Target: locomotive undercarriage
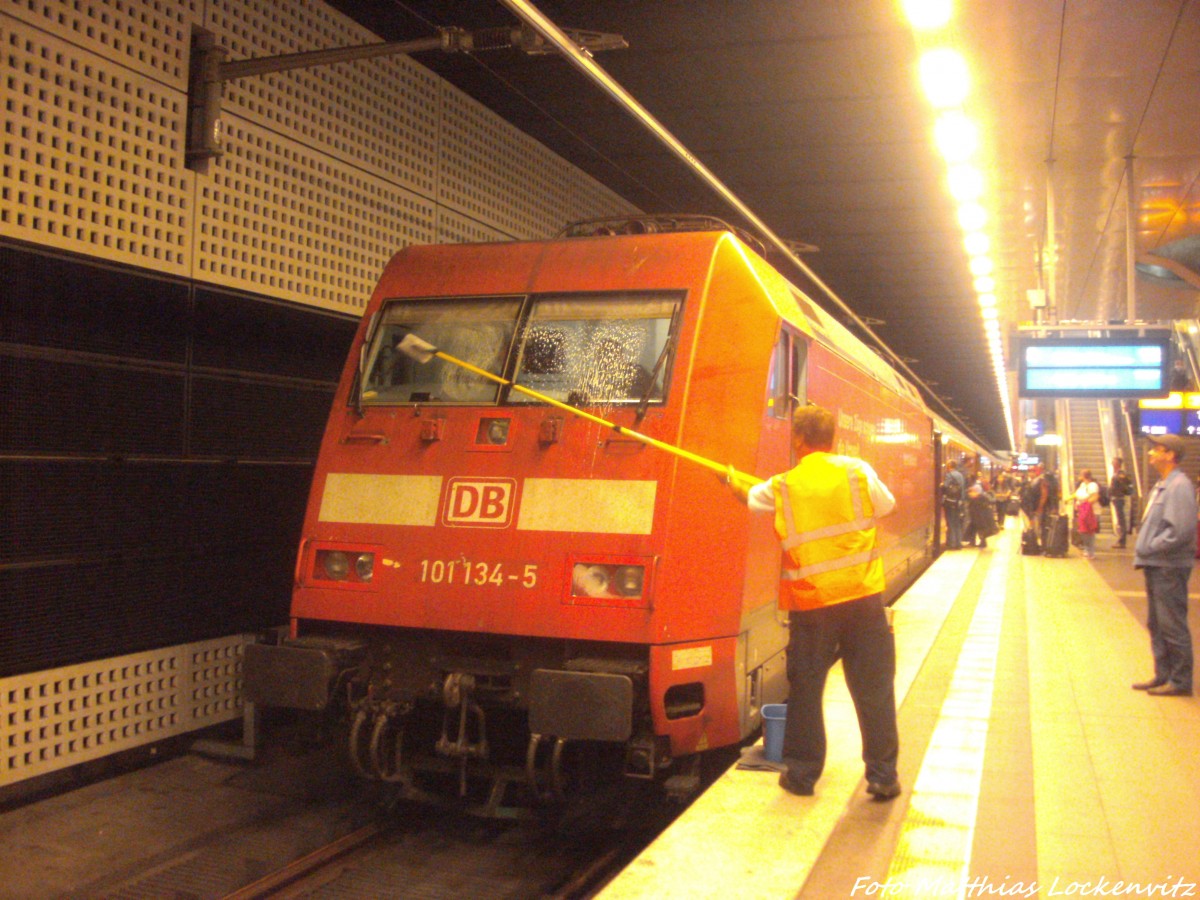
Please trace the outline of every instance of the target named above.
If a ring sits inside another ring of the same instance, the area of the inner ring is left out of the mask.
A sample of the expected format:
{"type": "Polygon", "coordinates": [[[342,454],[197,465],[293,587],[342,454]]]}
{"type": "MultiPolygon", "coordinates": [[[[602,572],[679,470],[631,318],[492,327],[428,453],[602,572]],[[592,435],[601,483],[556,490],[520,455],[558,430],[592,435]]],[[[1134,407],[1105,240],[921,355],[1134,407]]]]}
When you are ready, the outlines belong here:
{"type": "Polygon", "coordinates": [[[421,631],[373,632],[365,635],[308,635],[290,642],[286,648],[321,655],[323,677],[331,679],[328,706],[345,715],[345,746],[350,766],[362,777],[392,785],[400,795],[425,801],[452,796],[478,813],[501,817],[532,806],[559,803],[591,787],[624,778],[656,780],[672,765],[667,742],[653,734],[647,700],[648,664],[643,647],[421,631]],[[336,644],[341,662],[329,663],[330,653],[315,648],[336,644]],[[358,653],[345,653],[346,646],[358,647],[358,653]]]}

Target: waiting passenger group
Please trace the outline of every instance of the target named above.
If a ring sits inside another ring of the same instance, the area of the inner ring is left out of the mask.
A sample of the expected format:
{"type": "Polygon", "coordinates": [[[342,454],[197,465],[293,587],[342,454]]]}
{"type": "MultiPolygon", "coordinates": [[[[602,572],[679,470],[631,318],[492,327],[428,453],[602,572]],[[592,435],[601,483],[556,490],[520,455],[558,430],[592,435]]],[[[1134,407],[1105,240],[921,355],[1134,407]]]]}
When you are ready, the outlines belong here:
{"type": "MultiPolygon", "coordinates": [[[[1147,436],[1147,464],[1159,478],[1148,492],[1137,531],[1133,565],[1144,574],[1147,603],[1147,622],[1154,665],[1153,677],[1131,686],[1154,696],[1191,696],[1193,692],[1193,648],[1188,622],[1188,580],[1199,554],[1197,486],[1179,466],[1187,448],[1184,439],[1175,435],[1147,436]]],[[[990,493],[987,478],[979,474],[964,474],[956,460],[949,460],[940,490],[945,521],[945,550],[961,549],[964,544],[986,547],[986,537],[995,531],[995,515],[1020,513],[1024,523],[1023,553],[1039,553],[1048,541],[1049,522],[1059,514],[1063,499],[1056,475],[1036,465],[1028,473],[999,473],[995,495],[990,493]]],[[[1085,559],[1094,559],[1103,507],[1111,509],[1115,537],[1113,549],[1126,549],[1128,535],[1134,528],[1134,485],[1120,458],[1116,458],[1107,486],[1101,487],[1089,469],[1080,470],[1075,491],[1070,495],[1073,539],[1085,559]]]]}
{"type": "Polygon", "coordinates": [[[942,486],[942,503],[946,524],[945,549],[953,550],[960,549],[964,545],[986,548],[987,538],[999,532],[999,521],[1007,514],[1012,488],[1012,478],[1004,471],[997,476],[994,492],[990,481],[980,473],[966,474],[960,470],[957,461],[950,459],[942,486]]]}

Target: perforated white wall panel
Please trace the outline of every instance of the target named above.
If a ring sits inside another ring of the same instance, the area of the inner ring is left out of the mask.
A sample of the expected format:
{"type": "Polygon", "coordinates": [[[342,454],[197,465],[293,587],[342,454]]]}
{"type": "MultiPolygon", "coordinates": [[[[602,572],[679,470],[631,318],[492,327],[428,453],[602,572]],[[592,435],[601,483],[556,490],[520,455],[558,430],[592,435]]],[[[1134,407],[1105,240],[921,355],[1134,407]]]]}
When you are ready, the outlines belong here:
{"type": "Polygon", "coordinates": [[[0,235],[297,302],[352,312],[362,308],[389,256],[406,243],[547,237],[572,220],[633,210],[628,204],[407,57],[388,57],[240,79],[226,84],[223,107],[226,153],[198,174],[184,167],[188,64],[193,23],[211,31],[233,60],[376,42],[377,38],[317,0],[216,0],[203,4],[154,0],[0,0],[0,67],[4,89],[0,161],[0,235]]]}
{"type": "Polygon", "coordinates": [[[192,175],[183,165],[183,129],[186,123],[186,67],[179,53],[188,46],[189,26],[147,4],[150,17],[139,29],[128,24],[128,16],[82,14],[70,4],[40,3],[19,9],[38,25],[37,29],[0,15],[0,72],[3,79],[3,121],[0,150],[0,230],[4,235],[176,274],[188,273],[188,232],[193,218],[189,206],[192,175]],[[63,39],[38,29],[56,24],[63,39]],[[134,49],[144,45],[145,53],[134,55],[134,49]]]}
{"type": "Polygon", "coordinates": [[[240,677],[243,648],[254,637],[236,635],[228,637],[0,679],[0,787],[5,785],[237,718],[241,714],[240,677]]]}

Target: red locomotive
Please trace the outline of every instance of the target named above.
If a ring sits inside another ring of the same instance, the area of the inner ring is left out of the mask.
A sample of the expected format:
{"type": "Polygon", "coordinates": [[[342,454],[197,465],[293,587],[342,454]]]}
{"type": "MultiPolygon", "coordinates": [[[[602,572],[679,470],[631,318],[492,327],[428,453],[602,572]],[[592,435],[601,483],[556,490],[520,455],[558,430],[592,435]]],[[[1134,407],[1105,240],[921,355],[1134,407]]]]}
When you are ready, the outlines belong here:
{"type": "Polygon", "coordinates": [[[446,778],[466,797],[482,780],[492,810],[515,783],[534,796],[561,795],[580,760],[607,760],[626,775],[691,787],[702,751],[736,745],[758,731],[762,704],[784,701],[786,626],[776,607],[780,551],[768,517],[752,517],[710,470],[638,439],[641,435],[763,477],[790,467],[790,410],[809,399],[838,412],[838,451],[867,458],[897,497],[897,512],[881,521],[881,545],[893,597],[929,564],[935,547],[938,426],[913,387],[719,222],[661,218],[576,229],[577,235],[549,241],[408,247],[391,259],[368,306],[341,379],[318,460],[298,557],[288,639],[247,648],[247,697],[259,704],[347,711],[350,761],[366,776],[396,782],[415,795],[446,778]],[[422,363],[400,347],[410,334],[449,355],[422,363]]]}

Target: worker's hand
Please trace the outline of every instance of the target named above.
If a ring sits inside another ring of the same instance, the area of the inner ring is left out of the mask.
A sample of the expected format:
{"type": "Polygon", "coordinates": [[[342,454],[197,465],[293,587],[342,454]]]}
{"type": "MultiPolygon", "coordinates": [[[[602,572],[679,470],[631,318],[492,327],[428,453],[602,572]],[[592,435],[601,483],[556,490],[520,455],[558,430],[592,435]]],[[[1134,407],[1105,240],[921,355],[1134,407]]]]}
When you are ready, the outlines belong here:
{"type": "Polygon", "coordinates": [[[727,465],[723,479],[740,498],[745,499],[751,487],[758,483],[756,479],[735,469],[733,465],[727,465]]]}

